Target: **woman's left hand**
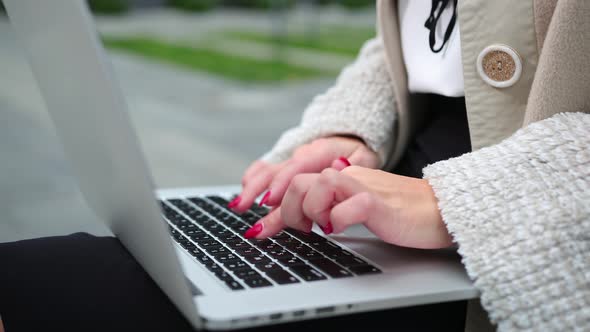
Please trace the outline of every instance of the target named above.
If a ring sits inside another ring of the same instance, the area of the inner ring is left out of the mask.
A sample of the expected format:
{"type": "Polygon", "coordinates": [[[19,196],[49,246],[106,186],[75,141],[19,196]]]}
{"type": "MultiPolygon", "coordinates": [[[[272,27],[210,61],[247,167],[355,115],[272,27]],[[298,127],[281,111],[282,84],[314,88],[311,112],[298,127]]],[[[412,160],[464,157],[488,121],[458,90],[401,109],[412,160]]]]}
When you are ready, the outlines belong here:
{"type": "Polygon", "coordinates": [[[355,166],[345,168],[340,172],[333,169],[326,169],[320,174],[299,174],[291,181],[280,207],[275,209],[246,232],[246,237],[265,238],[280,232],[285,226],[310,233],[314,220],[326,234],[340,233],[353,224],[363,224],[381,239],[389,243],[413,248],[443,248],[452,245],[452,240],[442,220],[433,190],[426,180],[406,177],[372,169],[355,166]]]}

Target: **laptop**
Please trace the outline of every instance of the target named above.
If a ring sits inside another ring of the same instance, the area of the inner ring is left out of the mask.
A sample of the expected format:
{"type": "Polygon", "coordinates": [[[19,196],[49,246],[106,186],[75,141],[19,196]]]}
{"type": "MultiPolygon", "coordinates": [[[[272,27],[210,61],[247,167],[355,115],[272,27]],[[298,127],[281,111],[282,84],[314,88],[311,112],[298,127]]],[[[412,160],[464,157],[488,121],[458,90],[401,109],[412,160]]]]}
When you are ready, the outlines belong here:
{"type": "Polygon", "coordinates": [[[114,76],[111,65],[98,37],[92,17],[84,0],[4,0],[10,20],[27,56],[45,102],[88,205],[106,224],[196,329],[235,329],[383,309],[476,298],[478,294],[454,250],[415,250],[388,245],[377,239],[362,227],[354,227],[343,234],[326,237],[315,229],[308,234],[287,229],[270,240],[246,240],[241,234],[269,211],[265,208],[256,206],[246,213],[238,215],[227,209],[227,204],[240,187],[190,188],[155,190],[147,167],[129,118],[124,98],[114,76]]]}

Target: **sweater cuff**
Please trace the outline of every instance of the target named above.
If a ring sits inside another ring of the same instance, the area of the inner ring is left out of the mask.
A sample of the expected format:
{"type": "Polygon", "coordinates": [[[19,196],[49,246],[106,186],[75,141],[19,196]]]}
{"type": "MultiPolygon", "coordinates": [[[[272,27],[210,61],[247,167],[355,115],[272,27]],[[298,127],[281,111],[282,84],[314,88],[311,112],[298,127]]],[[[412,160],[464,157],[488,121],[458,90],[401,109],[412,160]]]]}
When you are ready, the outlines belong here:
{"type": "Polygon", "coordinates": [[[425,168],[424,173],[434,190],[444,222],[456,242],[468,273],[481,293],[482,304],[500,331],[525,330],[545,331],[554,330],[590,330],[590,149],[590,115],[580,113],[560,114],[522,129],[503,142],[460,157],[436,163],[425,168]]]}
{"type": "Polygon", "coordinates": [[[387,70],[386,60],[381,39],[377,37],[367,42],[363,47],[357,60],[342,71],[335,85],[323,94],[317,96],[304,112],[300,125],[284,133],[270,152],[264,155],[262,159],[268,162],[276,163],[288,159],[296,148],[319,138],[340,135],[356,136],[363,140],[369,148],[378,154],[381,167],[385,164],[393,147],[394,135],[394,124],[396,117],[396,110],[390,76],[387,70]]]}

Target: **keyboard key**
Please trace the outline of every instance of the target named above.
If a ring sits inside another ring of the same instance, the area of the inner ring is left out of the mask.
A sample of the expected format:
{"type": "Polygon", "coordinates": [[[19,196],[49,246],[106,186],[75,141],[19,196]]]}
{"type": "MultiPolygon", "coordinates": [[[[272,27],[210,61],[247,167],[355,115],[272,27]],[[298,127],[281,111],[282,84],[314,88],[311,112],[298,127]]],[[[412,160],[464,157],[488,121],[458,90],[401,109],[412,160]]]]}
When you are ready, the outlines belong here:
{"type": "Polygon", "coordinates": [[[199,228],[195,223],[191,222],[191,224],[187,225],[185,225],[187,226],[181,229],[183,230],[181,231],[186,232],[190,230],[199,230],[199,228]]]}
{"type": "Polygon", "coordinates": [[[206,266],[210,266],[211,265],[216,264],[213,260],[213,259],[208,256],[204,254],[200,255],[195,257],[200,263],[206,266]]]}
{"type": "Polygon", "coordinates": [[[336,259],[344,257],[355,257],[352,253],[346,250],[342,249],[336,249],[338,250],[324,251],[323,254],[325,255],[329,257],[329,258],[336,259]]]}
{"type": "Polygon", "coordinates": [[[228,252],[221,254],[215,256],[215,259],[220,262],[222,263],[232,261],[239,261],[240,259],[239,257],[232,253],[228,251],[228,252]]]}
{"type": "Polygon", "coordinates": [[[250,244],[242,240],[240,241],[239,241],[227,243],[227,245],[231,248],[235,250],[237,250],[240,248],[245,248],[252,247],[250,244]]]}
{"type": "Polygon", "coordinates": [[[233,279],[231,280],[225,280],[226,285],[232,290],[241,290],[245,288],[237,281],[233,279]]]}
{"type": "Polygon", "coordinates": [[[245,260],[252,264],[266,264],[271,262],[271,260],[266,256],[262,254],[258,254],[260,255],[256,255],[246,256],[244,258],[245,260]]]}
{"type": "Polygon", "coordinates": [[[319,251],[322,252],[341,251],[341,247],[329,241],[319,242],[314,242],[316,241],[312,242],[314,244],[314,248],[319,251]]]}
{"type": "Polygon", "coordinates": [[[255,204],[249,209],[253,212],[262,217],[266,216],[269,213],[270,209],[266,207],[257,205],[258,204],[255,204]]]}
{"type": "Polygon", "coordinates": [[[333,278],[351,277],[353,275],[349,271],[330,260],[326,258],[318,258],[320,259],[315,259],[308,261],[310,263],[329,276],[333,278]]]}
{"type": "Polygon", "coordinates": [[[256,277],[261,277],[261,275],[259,273],[252,269],[242,269],[244,270],[239,270],[234,272],[235,276],[240,279],[244,279],[256,277]]]}
{"type": "Polygon", "coordinates": [[[349,268],[352,272],[358,275],[372,274],[381,273],[381,270],[373,266],[366,264],[368,265],[363,265],[353,266],[349,268]]]}
{"type": "MultiPolygon", "coordinates": [[[[283,246],[287,247],[292,246],[303,245],[300,241],[288,235],[287,236],[289,237],[281,237],[277,238],[273,237],[272,239],[277,243],[283,246]]],[[[281,233],[286,234],[285,232],[281,232],[281,233]]]]}
{"type": "Polygon", "coordinates": [[[238,255],[246,257],[247,256],[255,256],[260,254],[261,252],[257,249],[255,247],[249,246],[247,247],[243,246],[245,247],[241,247],[234,249],[238,255]]]}
{"type": "Polygon", "coordinates": [[[306,281],[314,281],[326,279],[326,277],[320,273],[320,272],[308,265],[297,265],[295,266],[291,266],[290,269],[292,271],[306,281]]]}
{"type": "Polygon", "coordinates": [[[234,233],[230,230],[224,227],[219,227],[212,230],[208,230],[210,231],[210,233],[219,238],[225,238],[234,235],[234,233]]]}
{"type": "Polygon", "coordinates": [[[220,265],[214,263],[206,266],[207,269],[212,272],[216,274],[221,273],[225,271],[220,265]]]}
{"type": "Polygon", "coordinates": [[[232,271],[236,271],[238,270],[250,268],[248,264],[243,261],[239,260],[236,260],[232,261],[228,261],[222,264],[226,267],[226,268],[232,271]]]}
{"type": "Polygon", "coordinates": [[[269,240],[268,242],[260,243],[256,245],[259,248],[263,251],[269,252],[274,251],[279,251],[284,249],[279,245],[269,240]]]}
{"type": "Polygon", "coordinates": [[[256,268],[263,272],[267,273],[271,271],[283,271],[283,268],[281,267],[277,264],[273,262],[269,262],[271,263],[257,264],[255,264],[256,268]]]}
{"type": "Polygon", "coordinates": [[[208,240],[204,240],[196,241],[199,246],[203,248],[214,246],[221,246],[221,243],[216,240],[212,239],[206,239],[208,240]]]}
{"type": "Polygon", "coordinates": [[[238,222],[234,222],[227,224],[226,225],[234,231],[240,234],[242,234],[246,231],[252,226],[248,225],[247,225],[239,221],[238,222]]]}
{"type": "Polygon", "coordinates": [[[213,240],[213,238],[209,235],[207,233],[200,231],[202,232],[196,232],[189,236],[193,241],[197,242],[213,240]]]}
{"type": "Polygon", "coordinates": [[[297,252],[297,255],[307,260],[323,258],[323,257],[325,257],[316,251],[312,250],[301,253],[297,252]]]}
{"type": "Polygon", "coordinates": [[[266,253],[275,259],[290,258],[294,256],[289,252],[286,250],[282,248],[276,248],[278,249],[271,250],[266,253]]]}
{"type": "Polygon", "coordinates": [[[261,276],[257,277],[254,277],[246,279],[243,280],[244,283],[250,287],[255,288],[265,287],[273,285],[267,280],[267,279],[261,276]]]}
{"type": "Polygon", "coordinates": [[[307,233],[291,229],[290,229],[285,232],[287,232],[300,240],[305,243],[321,242],[325,242],[329,241],[325,238],[313,232],[307,233]]]}
{"type": "Polygon", "coordinates": [[[278,240],[279,239],[293,239],[290,235],[283,231],[281,231],[273,236],[272,239],[278,240]]]}
{"type": "Polygon", "coordinates": [[[189,239],[184,236],[180,234],[177,235],[172,237],[177,242],[182,245],[185,244],[190,243],[189,239]]]}
{"type": "Polygon", "coordinates": [[[300,281],[290,273],[286,271],[282,270],[274,270],[266,273],[266,276],[273,280],[274,281],[278,284],[290,284],[297,283],[300,281]]]}
{"type": "Polygon", "coordinates": [[[203,228],[212,233],[216,232],[217,231],[225,230],[226,228],[222,225],[216,222],[206,225],[204,225],[203,228]]]}
{"type": "Polygon", "coordinates": [[[249,242],[253,245],[259,248],[264,248],[269,246],[274,243],[271,240],[267,239],[250,239],[249,242]]]}
{"type": "Polygon", "coordinates": [[[170,231],[170,235],[174,238],[176,239],[183,238],[183,237],[182,233],[181,233],[175,229],[174,229],[170,231]]]}
{"type": "Polygon", "coordinates": [[[334,258],[336,259],[334,260],[339,264],[343,266],[348,268],[349,267],[363,265],[367,265],[367,262],[355,256],[342,256],[334,258]]]}
{"type": "Polygon", "coordinates": [[[235,219],[234,215],[230,214],[226,212],[223,213],[225,214],[220,214],[219,221],[223,224],[225,224],[231,221],[235,220],[235,219]]]}
{"type": "Polygon", "coordinates": [[[189,251],[190,254],[195,257],[203,255],[205,255],[203,251],[202,251],[198,248],[195,247],[190,250],[189,251]]]}
{"type": "Polygon", "coordinates": [[[215,272],[215,276],[221,280],[223,281],[234,280],[234,278],[228,273],[223,270],[218,270],[220,271],[215,272]]]}
{"type": "Polygon", "coordinates": [[[184,249],[189,250],[190,250],[196,247],[193,243],[186,241],[188,242],[185,242],[181,243],[181,245],[184,249]]]}
{"type": "Polygon", "coordinates": [[[229,245],[231,243],[243,242],[242,238],[234,234],[233,235],[229,235],[224,238],[223,237],[223,242],[224,242],[229,245]]]}
{"type": "Polygon", "coordinates": [[[291,257],[289,259],[289,257],[281,259],[279,259],[279,263],[280,263],[285,266],[289,267],[299,265],[306,265],[302,260],[293,256],[291,257]]]}
{"type": "Polygon", "coordinates": [[[298,243],[293,242],[291,243],[286,244],[285,247],[289,250],[295,253],[304,253],[309,252],[314,250],[310,248],[310,247],[298,241],[298,243]]]}
{"type": "Polygon", "coordinates": [[[228,248],[223,247],[213,246],[214,247],[210,247],[204,248],[206,252],[213,256],[217,258],[218,256],[225,255],[231,253],[228,248]]]}
{"type": "Polygon", "coordinates": [[[230,202],[224,198],[223,198],[219,196],[212,195],[210,196],[206,196],[206,198],[212,201],[221,206],[228,206],[226,205],[230,202]]]}
{"type": "Polygon", "coordinates": [[[188,198],[189,201],[194,204],[202,208],[204,208],[208,205],[210,205],[210,203],[199,197],[195,197],[191,198],[188,198]]]}
{"type": "Polygon", "coordinates": [[[247,212],[241,216],[241,219],[245,222],[250,225],[252,225],[258,221],[259,219],[260,221],[260,216],[257,215],[251,212],[247,212]]]}
{"type": "Polygon", "coordinates": [[[205,232],[197,228],[193,228],[195,229],[183,230],[183,232],[187,237],[191,238],[194,236],[198,235],[205,234],[205,232]]]}

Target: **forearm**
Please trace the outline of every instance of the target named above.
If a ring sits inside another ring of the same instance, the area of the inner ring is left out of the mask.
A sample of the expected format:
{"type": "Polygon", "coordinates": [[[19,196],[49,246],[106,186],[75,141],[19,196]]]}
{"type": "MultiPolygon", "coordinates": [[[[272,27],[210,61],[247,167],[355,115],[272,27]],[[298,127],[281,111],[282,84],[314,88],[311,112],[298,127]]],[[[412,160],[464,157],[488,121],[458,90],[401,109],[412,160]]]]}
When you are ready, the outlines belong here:
{"type": "Polygon", "coordinates": [[[482,293],[481,301],[492,321],[498,324],[499,330],[590,330],[590,214],[590,114],[575,113],[559,115],[524,128],[508,139],[494,146],[425,167],[424,174],[434,189],[444,222],[459,247],[466,269],[482,293]]]}
{"type": "Polygon", "coordinates": [[[385,56],[382,43],[378,37],[367,42],[361,51],[357,60],[342,71],[334,86],[324,93],[316,97],[304,112],[300,125],[284,133],[270,152],[262,158],[273,163],[288,159],[296,148],[317,138],[338,135],[354,136],[364,141],[370,149],[377,152],[383,165],[393,141],[393,126],[395,118],[395,111],[394,98],[389,75],[386,69],[385,56]]]}

